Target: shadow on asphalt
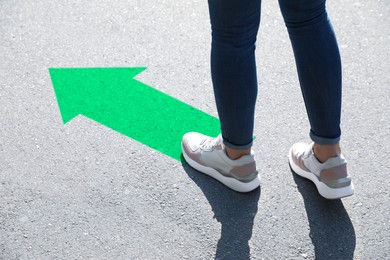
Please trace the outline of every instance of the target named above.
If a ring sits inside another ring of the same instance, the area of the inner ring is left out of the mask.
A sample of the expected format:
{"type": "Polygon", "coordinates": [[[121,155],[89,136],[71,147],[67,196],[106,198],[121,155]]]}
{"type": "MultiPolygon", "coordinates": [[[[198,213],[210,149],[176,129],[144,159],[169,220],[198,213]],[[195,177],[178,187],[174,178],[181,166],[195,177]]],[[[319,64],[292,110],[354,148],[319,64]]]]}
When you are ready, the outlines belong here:
{"type": "Polygon", "coordinates": [[[341,200],[328,200],[319,195],[314,184],[310,181],[297,175],[291,170],[294,180],[297,185],[299,191],[303,197],[309,223],[310,229],[310,236],[314,247],[316,259],[342,259],[344,260],[353,259],[356,243],[356,238],[354,228],[349,216],[345,209],[341,200]]]}
{"type": "Polygon", "coordinates": [[[188,175],[200,188],[209,202],[214,213],[214,218],[221,223],[221,236],[218,242],[215,257],[215,259],[250,259],[250,248],[248,243],[252,236],[254,220],[258,210],[258,203],[261,192],[259,188],[249,193],[239,193],[232,190],[210,177],[200,173],[189,166],[182,157],[182,164],[183,168],[188,175]]]}

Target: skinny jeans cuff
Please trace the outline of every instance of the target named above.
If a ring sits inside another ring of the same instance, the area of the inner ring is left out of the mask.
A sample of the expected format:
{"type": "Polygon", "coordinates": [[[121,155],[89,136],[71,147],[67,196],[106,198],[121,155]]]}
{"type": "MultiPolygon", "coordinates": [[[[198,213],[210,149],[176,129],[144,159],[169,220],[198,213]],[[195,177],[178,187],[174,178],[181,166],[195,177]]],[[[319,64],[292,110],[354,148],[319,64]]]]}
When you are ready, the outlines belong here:
{"type": "Polygon", "coordinates": [[[310,137],[313,142],[320,145],[331,145],[338,144],[340,141],[340,136],[334,138],[322,137],[317,135],[312,131],[310,131],[310,137]]]}
{"type": "Polygon", "coordinates": [[[251,148],[253,144],[253,140],[249,143],[245,145],[237,145],[230,142],[228,140],[223,137],[223,144],[227,147],[233,149],[239,150],[243,150],[251,148]]]}

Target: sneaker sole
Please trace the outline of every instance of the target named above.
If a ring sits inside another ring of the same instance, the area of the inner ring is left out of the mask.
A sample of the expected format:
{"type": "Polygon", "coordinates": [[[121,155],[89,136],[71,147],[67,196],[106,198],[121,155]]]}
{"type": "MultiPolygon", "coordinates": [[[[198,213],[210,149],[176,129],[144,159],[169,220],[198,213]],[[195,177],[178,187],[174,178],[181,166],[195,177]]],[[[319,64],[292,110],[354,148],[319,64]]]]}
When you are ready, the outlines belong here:
{"type": "Polygon", "coordinates": [[[306,178],[310,180],[315,184],[320,195],[327,199],[339,199],[341,198],[350,196],[354,194],[354,187],[352,181],[349,186],[344,187],[335,189],[329,187],[320,181],[318,179],[313,173],[305,171],[293,162],[292,157],[292,153],[290,149],[289,156],[289,162],[290,166],[294,173],[302,177],[306,178]]]}
{"type": "Polygon", "coordinates": [[[249,182],[245,183],[237,180],[236,179],[223,176],[221,173],[214,169],[213,168],[204,166],[193,160],[185,153],[184,149],[182,149],[184,158],[191,167],[219,181],[229,188],[238,192],[244,193],[252,191],[259,187],[261,182],[260,180],[260,176],[258,176],[253,180],[249,182]]]}

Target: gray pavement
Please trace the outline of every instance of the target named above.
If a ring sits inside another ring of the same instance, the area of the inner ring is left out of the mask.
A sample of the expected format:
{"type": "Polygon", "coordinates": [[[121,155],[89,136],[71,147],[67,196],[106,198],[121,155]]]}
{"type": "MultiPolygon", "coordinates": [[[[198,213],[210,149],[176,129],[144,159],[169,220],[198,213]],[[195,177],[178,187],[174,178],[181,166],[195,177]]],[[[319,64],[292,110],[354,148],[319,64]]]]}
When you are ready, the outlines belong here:
{"type": "Polygon", "coordinates": [[[287,165],[287,151],[294,141],[309,141],[307,120],[298,84],[292,52],[276,1],[264,0],[261,30],[259,34],[257,57],[260,82],[255,131],[257,138],[254,145],[263,182],[261,190],[246,194],[239,194],[229,190],[217,182],[166,156],[84,117],[80,116],[63,126],[48,70],[52,67],[87,67],[148,66],[148,70],[136,77],[141,81],[202,110],[217,116],[210,84],[209,65],[210,28],[208,20],[207,1],[196,0],[186,1],[167,0],[155,1],[128,0],[108,1],[60,1],[56,0],[24,1],[0,0],[0,259],[315,259],[390,259],[389,164],[390,126],[389,121],[390,75],[390,9],[386,0],[370,1],[356,0],[328,1],[329,12],[337,34],[343,59],[344,85],[342,144],[356,188],[356,195],[341,200],[327,201],[318,196],[312,183],[292,175],[287,165]]]}

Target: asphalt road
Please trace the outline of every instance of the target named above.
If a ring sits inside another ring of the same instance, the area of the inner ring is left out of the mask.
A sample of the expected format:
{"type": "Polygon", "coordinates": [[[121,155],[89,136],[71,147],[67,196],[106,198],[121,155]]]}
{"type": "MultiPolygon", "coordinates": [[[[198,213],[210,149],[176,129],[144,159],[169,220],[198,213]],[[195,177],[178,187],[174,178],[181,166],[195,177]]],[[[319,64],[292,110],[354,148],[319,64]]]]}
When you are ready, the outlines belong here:
{"type": "Polygon", "coordinates": [[[287,150],[295,141],[309,141],[307,119],[299,88],[292,51],[276,1],[264,0],[261,29],[258,42],[257,57],[260,84],[256,118],[254,148],[262,177],[262,189],[248,194],[239,194],[229,190],[215,181],[170,158],[83,116],[63,125],[48,69],[62,67],[149,67],[136,79],[217,117],[210,81],[209,62],[210,30],[206,1],[197,0],[185,1],[168,0],[154,1],[129,0],[101,1],[52,0],[24,1],[0,0],[0,259],[296,259],[390,259],[390,177],[389,148],[390,142],[389,103],[390,93],[390,9],[387,0],[349,0],[328,2],[329,11],[339,41],[343,62],[344,91],[342,125],[342,145],[356,189],[354,196],[340,200],[328,201],[320,197],[311,183],[292,174],[287,163],[287,150]]]}

